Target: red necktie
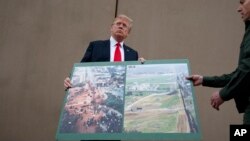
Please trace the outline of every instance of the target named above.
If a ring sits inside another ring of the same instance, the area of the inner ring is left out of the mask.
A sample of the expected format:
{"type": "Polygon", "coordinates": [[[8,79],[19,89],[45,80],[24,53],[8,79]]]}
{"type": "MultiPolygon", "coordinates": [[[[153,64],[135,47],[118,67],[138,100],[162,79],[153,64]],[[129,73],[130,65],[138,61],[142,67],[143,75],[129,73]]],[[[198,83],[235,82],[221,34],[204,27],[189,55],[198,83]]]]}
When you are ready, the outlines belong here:
{"type": "Polygon", "coordinates": [[[118,62],[122,61],[121,58],[120,44],[121,43],[117,43],[116,46],[114,58],[114,62],[118,62]]]}

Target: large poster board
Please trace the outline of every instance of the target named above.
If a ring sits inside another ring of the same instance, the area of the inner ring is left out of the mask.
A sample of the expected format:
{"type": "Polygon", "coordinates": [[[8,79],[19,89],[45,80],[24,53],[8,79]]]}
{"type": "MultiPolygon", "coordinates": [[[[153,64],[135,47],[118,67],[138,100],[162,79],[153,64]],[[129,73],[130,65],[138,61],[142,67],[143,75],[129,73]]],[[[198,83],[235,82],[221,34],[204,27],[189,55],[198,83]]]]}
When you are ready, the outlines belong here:
{"type": "Polygon", "coordinates": [[[61,113],[56,136],[56,140],[106,140],[129,140],[133,139],[140,140],[201,140],[201,134],[196,102],[191,82],[184,78],[190,74],[189,62],[185,59],[179,59],[177,60],[147,60],[143,65],[136,61],[123,62],[119,63],[104,62],[100,63],[78,63],[74,65],[71,75],[71,79],[73,86],[67,91],[61,113]]]}

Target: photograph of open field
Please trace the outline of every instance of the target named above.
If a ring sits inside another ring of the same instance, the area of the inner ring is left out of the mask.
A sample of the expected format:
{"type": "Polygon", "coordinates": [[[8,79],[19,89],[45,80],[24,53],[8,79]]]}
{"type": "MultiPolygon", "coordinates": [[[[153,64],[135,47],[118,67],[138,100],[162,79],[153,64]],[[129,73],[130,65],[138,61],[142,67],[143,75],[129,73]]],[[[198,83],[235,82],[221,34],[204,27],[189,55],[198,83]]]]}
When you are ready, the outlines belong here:
{"type": "Polygon", "coordinates": [[[126,75],[125,99],[124,114],[124,132],[143,133],[198,133],[198,124],[197,122],[192,92],[191,83],[185,79],[185,76],[189,75],[187,63],[177,63],[175,64],[161,64],[139,65],[128,65],[126,75]]]}
{"type": "Polygon", "coordinates": [[[124,92],[125,70],[125,66],[81,66],[74,68],[71,79],[73,87],[68,90],[68,94],[66,98],[65,104],[61,118],[60,130],[58,131],[61,133],[121,133],[123,128],[123,124],[124,92]]]}

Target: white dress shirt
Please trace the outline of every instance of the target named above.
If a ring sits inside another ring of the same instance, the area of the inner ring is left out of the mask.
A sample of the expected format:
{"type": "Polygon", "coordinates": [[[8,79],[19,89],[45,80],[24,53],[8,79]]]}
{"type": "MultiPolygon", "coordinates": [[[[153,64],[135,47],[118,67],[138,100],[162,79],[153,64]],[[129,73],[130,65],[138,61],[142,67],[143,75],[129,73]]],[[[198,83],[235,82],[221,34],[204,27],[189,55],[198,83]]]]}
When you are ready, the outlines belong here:
{"type": "MultiPolygon", "coordinates": [[[[114,57],[116,46],[117,42],[118,43],[111,35],[110,40],[110,62],[114,62],[114,57]]],[[[124,55],[124,50],[123,46],[124,42],[120,42],[121,47],[120,45],[121,57],[122,61],[126,60],[123,58],[125,58],[124,55]]]]}

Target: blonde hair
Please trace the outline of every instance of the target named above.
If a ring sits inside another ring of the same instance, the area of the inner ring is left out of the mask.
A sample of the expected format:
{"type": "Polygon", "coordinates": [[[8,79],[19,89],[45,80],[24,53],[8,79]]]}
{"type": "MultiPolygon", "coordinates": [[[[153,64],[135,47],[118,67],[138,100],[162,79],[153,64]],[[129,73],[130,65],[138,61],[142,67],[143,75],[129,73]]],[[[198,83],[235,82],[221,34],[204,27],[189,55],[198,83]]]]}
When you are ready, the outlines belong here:
{"type": "Polygon", "coordinates": [[[129,32],[132,28],[132,26],[133,20],[129,17],[123,14],[118,15],[115,19],[114,22],[118,19],[124,19],[128,21],[129,25],[129,32]]]}

